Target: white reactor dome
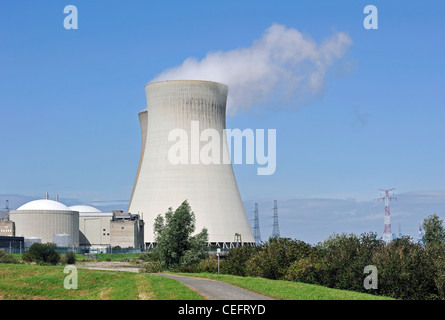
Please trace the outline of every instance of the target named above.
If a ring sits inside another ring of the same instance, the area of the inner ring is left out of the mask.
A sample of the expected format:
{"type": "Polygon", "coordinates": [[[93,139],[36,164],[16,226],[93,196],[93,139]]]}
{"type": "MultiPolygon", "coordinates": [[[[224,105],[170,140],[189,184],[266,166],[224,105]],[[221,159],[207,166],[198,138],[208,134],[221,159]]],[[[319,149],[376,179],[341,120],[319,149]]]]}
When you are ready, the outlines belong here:
{"type": "Polygon", "coordinates": [[[57,201],[46,199],[41,199],[28,202],[21,206],[16,210],[10,210],[10,220],[15,223],[15,228],[16,236],[22,236],[26,238],[35,238],[40,239],[41,243],[54,242],[54,235],[66,234],[71,236],[72,242],[78,244],[79,242],[79,212],[71,209],[67,206],[57,201]]]}
{"type": "Polygon", "coordinates": [[[56,201],[45,199],[39,199],[41,200],[37,200],[31,201],[21,206],[16,211],[35,210],[56,211],[74,211],[62,203],[56,201]]]}
{"type": "Polygon", "coordinates": [[[101,213],[102,211],[94,207],[86,205],[74,205],[76,206],[71,206],[68,208],[74,211],[78,211],[80,213],[101,213]]]}

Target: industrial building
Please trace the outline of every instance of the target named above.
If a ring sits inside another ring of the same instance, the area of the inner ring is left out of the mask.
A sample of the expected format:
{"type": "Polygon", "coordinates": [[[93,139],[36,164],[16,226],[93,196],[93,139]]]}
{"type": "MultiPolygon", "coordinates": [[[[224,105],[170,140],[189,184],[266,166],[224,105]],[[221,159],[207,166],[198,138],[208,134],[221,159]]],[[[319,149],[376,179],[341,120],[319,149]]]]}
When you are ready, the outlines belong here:
{"type": "Polygon", "coordinates": [[[94,207],[85,205],[76,205],[68,207],[71,209],[79,212],[79,245],[87,247],[87,246],[96,251],[102,251],[110,246],[110,222],[113,216],[113,212],[103,212],[94,207]]]}
{"type": "Polygon", "coordinates": [[[24,237],[6,236],[0,236],[0,250],[2,250],[8,253],[14,253],[18,251],[20,253],[25,248],[25,244],[24,237]]]}
{"type": "Polygon", "coordinates": [[[144,249],[144,222],[140,219],[139,215],[135,214],[124,213],[121,211],[113,211],[113,218],[111,222],[111,247],[130,248],[135,248],[144,249]]]}
{"type": "Polygon", "coordinates": [[[15,224],[12,220],[11,222],[8,217],[3,217],[5,218],[0,219],[0,236],[15,236],[15,224]]]}
{"type": "Polygon", "coordinates": [[[125,214],[121,211],[103,212],[96,208],[84,205],[67,206],[57,201],[50,200],[46,198],[29,202],[21,206],[16,210],[9,210],[9,216],[0,220],[0,235],[3,245],[11,245],[18,248],[20,242],[21,248],[27,249],[34,243],[54,243],[60,248],[76,248],[80,252],[108,252],[111,247],[143,249],[144,223],[138,215],[125,214]],[[112,221],[114,228],[112,232],[112,221]]]}
{"type": "Polygon", "coordinates": [[[142,145],[137,173],[128,209],[131,214],[142,214],[146,223],[145,242],[147,247],[154,246],[153,222],[159,214],[164,214],[170,207],[174,209],[180,206],[183,201],[187,200],[195,214],[196,222],[196,232],[200,232],[205,227],[208,231],[210,244],[222,247],[231,247],[241,239],[244,244],[254,244],[255,242],[239,191],[231,163],[223,161],[216,163],[204,163],[194,158],[193,153],[206,143],[192,129],[192,122],[198,123],[201,132],[208,129],[218,133],[221,138],[221,155],[228,153],[228,146],[225,140],[226,106],[228,87],[224,84],[207,81],[185,80],[176,80],[150,83],[145,86],[147,108],[139,113],[142,145]],[[169,153],[174,143],[169,135],[176,130],[183,133],[188,139],[182,146],[186,150],[191,151],[187,155],[188,163],[172,163],[169,153]]]}
{"type": "Polygon", "coordinates": [[[79,213],[72,210],[63,204],[59,202],[47,199],[42,199],[29,202],[23,205],[16,210],[10,210],[10,220],[15,223],[15,235],[27,238],[33,238],[40,239],[41,243],[53,242],[55,234],[66,234],[71,235],[73,245],[77,246],[79,242],[79,213]]]}

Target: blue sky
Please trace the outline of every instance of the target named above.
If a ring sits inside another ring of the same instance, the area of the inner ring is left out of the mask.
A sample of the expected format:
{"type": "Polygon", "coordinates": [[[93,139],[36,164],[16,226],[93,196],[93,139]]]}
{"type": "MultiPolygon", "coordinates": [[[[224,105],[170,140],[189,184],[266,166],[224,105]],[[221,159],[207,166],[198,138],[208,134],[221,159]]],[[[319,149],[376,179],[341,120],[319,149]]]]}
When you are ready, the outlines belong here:
{"type": "Polygon", "coordinates": [[[138,1],[44,1],[2,0],[0,4],[0,207],[8,198],[12,210],[27,201],[43,197],[46,192],[69,205],[83,203],[106,209],[126,209],[137,169],[140,147],[140,131],[137,113],[146,106],[144,85],[163,71],[179,65],[190,56],[200,60],[212,51],[227,51],[251,46],[274,23],[298,30],[318,43],[338,32],[345,32],[353,42],[340,61],[329,68],[322,91],[300,106],[281,106],[282,101],[272,99],[227,119],[228,128],[277,129],[277,170],[273,176],[258,176],[254,165],[235,165],[234,169],[249,218],[253,218],[254,203],[259,202],[262,235],[265,241],[271,232],[273,199],[278,199],[281,234],[313,243],[321,241],[334,232],[383,232],[384,204],[375,200],[380,196],[378,189],[394,188],[398,201],[391,203],[393,229],[417,238],[417,226],[432,212],[445,218],[445,105],[445,84],[444,3],[440,1],[417,2],[389,1],[138,1]],[[373,3],[378,9],[378,30],[368,30],[363,27],[364,7],[373,3]],[[79,29],[65,30],[63,7],[72,4],[78,8],[79,29]]]}

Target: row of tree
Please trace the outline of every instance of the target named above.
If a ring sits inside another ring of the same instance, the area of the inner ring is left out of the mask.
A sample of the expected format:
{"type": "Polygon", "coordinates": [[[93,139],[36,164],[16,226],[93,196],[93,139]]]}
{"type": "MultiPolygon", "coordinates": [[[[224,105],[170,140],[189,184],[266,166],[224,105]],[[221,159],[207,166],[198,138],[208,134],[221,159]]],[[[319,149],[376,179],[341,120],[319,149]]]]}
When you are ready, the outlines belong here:
{"type": "MultiPolygon", "coordinates": [[[[311,245],[299,240],[284,238],[273,238],[259,246],[245,246],[231,250],[220,262],[220,273],[244,276],[251,276],[302,282],[321,285],[334,288],[364,292],[404,299],[445,299],[445,231],[442,220],[435,214],[423,220],[424,237],[422,243],[415,242],[409,237],[402,237],[386,245],[375,233],[366,233],[359,236],[352,234],[335,234],[316,245],[311,245]],[[364,281],[367,276],[365,266],[374,266],[377,272],[373,289],[365,288],[364,281]]],[[[206,229],[193,236],[195,229],[195,217],[188,203],[184,201],[174,212],[171,208],[164,216],[158,216],[154,225],[157,247],[154,252],[146,256],[147,263],[145,267],[147,272],[155,272],[167,269],[194,272],[217,272],[217,261],[215,256],[208,256],[207,251],[208,234],[206,229]]]]}

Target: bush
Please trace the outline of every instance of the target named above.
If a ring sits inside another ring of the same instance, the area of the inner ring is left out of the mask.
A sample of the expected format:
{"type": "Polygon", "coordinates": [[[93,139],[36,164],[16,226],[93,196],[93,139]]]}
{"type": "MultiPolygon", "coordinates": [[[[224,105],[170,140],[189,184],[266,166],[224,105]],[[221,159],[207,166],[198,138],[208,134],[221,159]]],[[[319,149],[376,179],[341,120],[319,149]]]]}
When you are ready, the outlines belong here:
{"type": "Polygon", "coordinates": [[[160,260],[156,261],[157,260],[151,260],[153,261],[148,261],[142,265],[139,269],[140,272],[143,273],[156,273],[161,272],[163,271],[162,264],[160,260]]]}
{"type": "Polygon", "coordinates": [[[322,260],[319,257],[312,256],[298,259],[292,263],[287,271],[285,276],[285,280],[301,282],[313,284],[322,284],[321,277],[323,266],[322,260]]]}
{"type": "Polygon", "coordinates": [[[419,299],[434,299],[439,297],[438,293],[434,280],[434,267],[430,257],[420,244],[411,242],[409,237],[404,237],[394,241],[378,250],[374,256],[374,264],[377,268],[378,272],[378,288],[379,294],[390,296],[395,298],[416,300],[419,299]]]}
{"type": "Polygon", "coordinates": [[[56,245],[51,243],[41,244],[43,243],[35,243],[31,245],[28,251],[23,254],[22,259],[28,262],[36,262],[39,264],[48,264],[55,265],[59,263],[61,259],[60,255],[56,251],[56,245]]]}
{"type": "Polygon", "coordinates": [[[260,249],[260,251],[256,252],[246,264],[246,274],[252,276],[265,277],[271,279],[284,279],[285,276],[291,264],[296,260],[307,257],[312,254],[313,248],[309,245],[301,241],[284,238],[271,238],[268,243],[264,244],[260,249]]]}
{"type": "MultiPolygon", "coordinates": [[[[257,247],[241,247],[233,249],[221,261],[221,272],[234,275],[262,277],[272,279],[281,279],[316,284],[328,287],[388,296],[399,299],[445,299],[445,244],[439,243],[431,243],[425,247],[412,241],[410,237],[403,237],[395,240],[387,245],[374,233],[364,233],[359,236],[352,234],[332,235],[326,240],[313,247],[301,241],[281,238],[271,238],[269,242],[257,247]],[[365,266],[373,265],[377,267],[377,289],[368,290],[364,289],[364,279],[368,276],[364,272],[365,266]]],[[[202,271],[211,272],[217,268],[215,256],[201,262],[197,267],[202,271]]]]}
{"type": "Polygon", "coordinates": [[[231,249],[228,254],[220,260],[220,272],[222,273],[240,276],[246,276],[246,264],[248,260],[252,257],[254,253],[260,249],[257,247],[244,246],[231,249]]]}
{"type": "Polygon", "coordinates": [[[364,275],[363,271],[366,266],[374,264],[373,259],[374,253],[384,247],[384,243],[377,238],[376,234],[372,233],[365,233],[360,236],[353,234],[335,234],[331,236],[323,242],[318,244],[319,253],[323,260],[323,266],[320,270],[320,284],[337,289],[352,290],[360,292],[367,292],[363,286],[364,275]]]}
{"type": "Polygon", "coordinates": [[[5,250],[0,250],[0,263],[9,263],[16,264],[20,262],[18,260],[14,258],[14,256],[10,254],[7,254],[3,251],[5,250]]]}
{"type": "MultiPolygon", "coordinates": [[[[202,261],[198,264],[198,272],[217,273],[218,271],[218,259],[216,255],[213,255],[202,261]]],[[[221,259],[220,261],[220,267],[221,265],[221,259]]]]}
{"type": "Polygon", "coordinates": [[[66,262],[68,264],[75,264],[76,262],[76,257],[74,253],[70,251],[68,252],[67,252],[65,256],[66,262]]]}
{"type": "Polygon", "coordinates": [[[432,269],[433,276],[438,295],[441,300],[445,300],[445,244],[440,244],[434,245],[430,244],[426,249],[426,253],[428,257],[428,261],[430,261],[430,265],[432,269]]]}

